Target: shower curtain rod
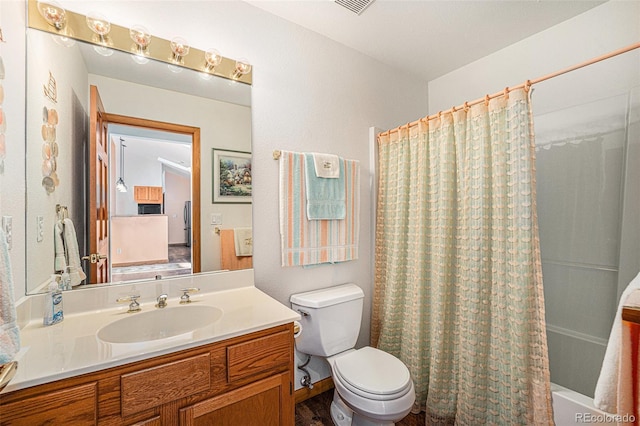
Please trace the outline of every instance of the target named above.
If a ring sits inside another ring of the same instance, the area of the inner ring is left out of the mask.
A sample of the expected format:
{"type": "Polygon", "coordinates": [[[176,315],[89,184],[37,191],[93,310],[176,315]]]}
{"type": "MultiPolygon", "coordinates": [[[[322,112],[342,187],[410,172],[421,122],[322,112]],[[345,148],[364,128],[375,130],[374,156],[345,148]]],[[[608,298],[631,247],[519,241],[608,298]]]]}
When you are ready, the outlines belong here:
{"type": "Polygon", "coordinates": [[[403,128],[409,128],[414,127],[421,122],[427,122],[435,118],[439,117],[444,113],[454,112],[463,109],[467,110],[471,106],[483,102],[488,103],[490,99],[508,95],[509,92],[523,87],[527,91],[533,85],[582,68],[602,61],[636,49],[640,48],[640,42],[622,48],[609,53],[555,72],[543,76],[532,80],[528,80],[524,83],[511,87],[507,87],[502,91],[475,100],[471,102],[466,102],[458,107],[454,107],[436,114],[427,116],[421,119],[417,120],[387,131],[381,132],[378,136],[385,136],[398,131],[403,128]]]}

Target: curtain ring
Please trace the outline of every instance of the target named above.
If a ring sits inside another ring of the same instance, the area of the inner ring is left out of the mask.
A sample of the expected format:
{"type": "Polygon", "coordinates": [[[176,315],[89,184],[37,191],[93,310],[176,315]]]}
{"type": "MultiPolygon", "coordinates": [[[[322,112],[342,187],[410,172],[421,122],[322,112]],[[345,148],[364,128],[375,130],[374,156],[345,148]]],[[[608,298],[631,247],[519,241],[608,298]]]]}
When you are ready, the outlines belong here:
{"type": "Polygon", "coordinates": [[[490,99],[489,95],[487,95],[489,94],[485,95],[485,99],[484,100],[485,106],[487,106],[488,107],[490,99]]]}
{"type": "Polygon", "coordinates": [[[456,108],[454,105],[451,109],[451,113],[454,114],[456,112],[456,108]]]}
{"type": "Polygon", "coordinates": [[[471,109],[470,108],[469,105],[467,101],[465,101],[463,107],[464,111],[467,112],[471,109]]]}
{"type": "Polygon", "coordinates": [[[507,87],[509,86],[505,87],[504,92],[504,96],[507,101],[509,97],[509,87],[507,87]]]}
{"type": "Polygon", "coordinates": [[[439,120],[440,118],[441,120],[442,115],[442,111],[439,111],[437,115],[439,120]]]}
{"type": "Polygon", "coordinates": [[[530,80],[526,80],[524,87],[525,92],[527,92],[528,93],[531,87],[531,82],[530,80]]]}

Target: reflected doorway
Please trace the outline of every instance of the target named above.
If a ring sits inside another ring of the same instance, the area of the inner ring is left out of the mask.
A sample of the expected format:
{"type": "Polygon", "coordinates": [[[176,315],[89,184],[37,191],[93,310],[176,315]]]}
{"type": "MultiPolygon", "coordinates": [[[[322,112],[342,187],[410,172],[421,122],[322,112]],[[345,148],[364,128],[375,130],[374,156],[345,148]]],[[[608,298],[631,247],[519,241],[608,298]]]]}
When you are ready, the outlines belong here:
{"type": "Polygon", "coordinates": [[[110,181],[118,183],[110,189],[110,236],[111,280],[115,282],[144,280],[188,274],[192,274],[192,214],[191,183],[192,135],[180,134],[139,126],[125,126],[117,124],[108,124],[111,172],[110,181]]]}
{"type": "MultiPolygon", "coordinates": [[[[183,174],[182,178],[187,187],[180,207],[190,206],[189,226],[185,226],[186,216],[185,211],[180,212],[181,235],[190,230],[190,238],[176,242],[176,246],[183,245],[186,249],[179,254],[172,250],[176,260],[184,260],[188,251],[190,260],[189,267],[167,269],[165,265],[159,267],[162,271],[144,271],[151,277],[173,274],[172,269],[180,269],[180,273],[196,273],[201,271],[200,242],[200,128],[108,113],[101,102],[97,87],[91,85],[90,140],[88,180],[88,219],[87,230],[91,255],[87,255],[85,269],[89,271],[88,284],[123,281],[127,278],[122,274],[118,277],[112,277],[112,267],[139,267],[169,263],[169,218],[163,214],[167,205],[165,197],[167,179],[173,183],[173,175],[183,174]],[[152,158],[161,184],[150,185],[140,159],[134,161],[130,168],[126,169],[126,138],[137,137],[140,144],[146,144],[147,161],[152,158]],[[166,154],[157,140],[164,140],[167,146],[172,145],[174,149],[183,149],[182,157],[166,154]],[[163,247],[163,255],[146,256],[151,248],[163,247]],[[127,183],[125,179],[127,170],[134,173],[127,183]],[[120,188],[128,196],[118,196],[116,187],[120,188]],[[139,212],[141,205],[152,209],[139,212]],[[119,235],[120,240],[114,243],[114,233],[119,235]],[[160,243],[157,239],[161,233],[165,235],[160,243]],[[158,231],[148,230],[148,226],[155,226],[158,231]]],[[[137,274],[133,280],[150,278],[137,274]]],[[[178,218],[178,213],[173,213],[172,218],[178,218]]]]}

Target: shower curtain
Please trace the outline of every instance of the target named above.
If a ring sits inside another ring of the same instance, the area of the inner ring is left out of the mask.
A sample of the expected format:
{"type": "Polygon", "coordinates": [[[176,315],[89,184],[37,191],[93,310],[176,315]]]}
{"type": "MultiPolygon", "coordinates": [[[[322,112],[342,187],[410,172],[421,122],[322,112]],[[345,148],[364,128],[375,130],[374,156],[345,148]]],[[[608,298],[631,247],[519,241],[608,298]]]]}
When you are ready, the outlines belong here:
{"type": "Polygon", "coordinates": [[[540,254],[535,203],[535,167],[532,117],[528,92],[520,88],[499,98],[457,111],[440,114],[437,119],[420,121],[417,126],[405,127],[379,137],[379,185],[376,231],[375,283],[372,325],[372,344],[399,357],[409,368],[416,387],[416,408],[426,410],[427,425],[534,424],[553,424],[552,416],[540,254]]]}

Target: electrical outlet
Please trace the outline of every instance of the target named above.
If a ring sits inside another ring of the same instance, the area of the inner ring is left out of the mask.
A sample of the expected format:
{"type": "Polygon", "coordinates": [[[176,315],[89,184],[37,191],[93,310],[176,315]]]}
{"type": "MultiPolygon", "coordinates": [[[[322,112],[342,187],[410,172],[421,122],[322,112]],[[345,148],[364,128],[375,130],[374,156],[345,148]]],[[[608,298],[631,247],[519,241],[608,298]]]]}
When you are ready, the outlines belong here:
{"type": "Polygon", "coordinates": [[[37,216],[36,218],[37,230],[36,229],[37,235],[36,233],[37,238],[37,242],[42,242],[44,238],[44,217],[42,216],[37,216]]]}
{"type": "Polygon", "coordinates": [[[220,213],[212,213],[211,216],[211,225],[222,225],[222,214],[220,213]]]}
{"type": "Polygon", "coordinates": [[[12,247],[12,217],[10,216],[3,216],[2,219],[2,228],[5,234],[8,247],[10,251],[12,247]]]}

